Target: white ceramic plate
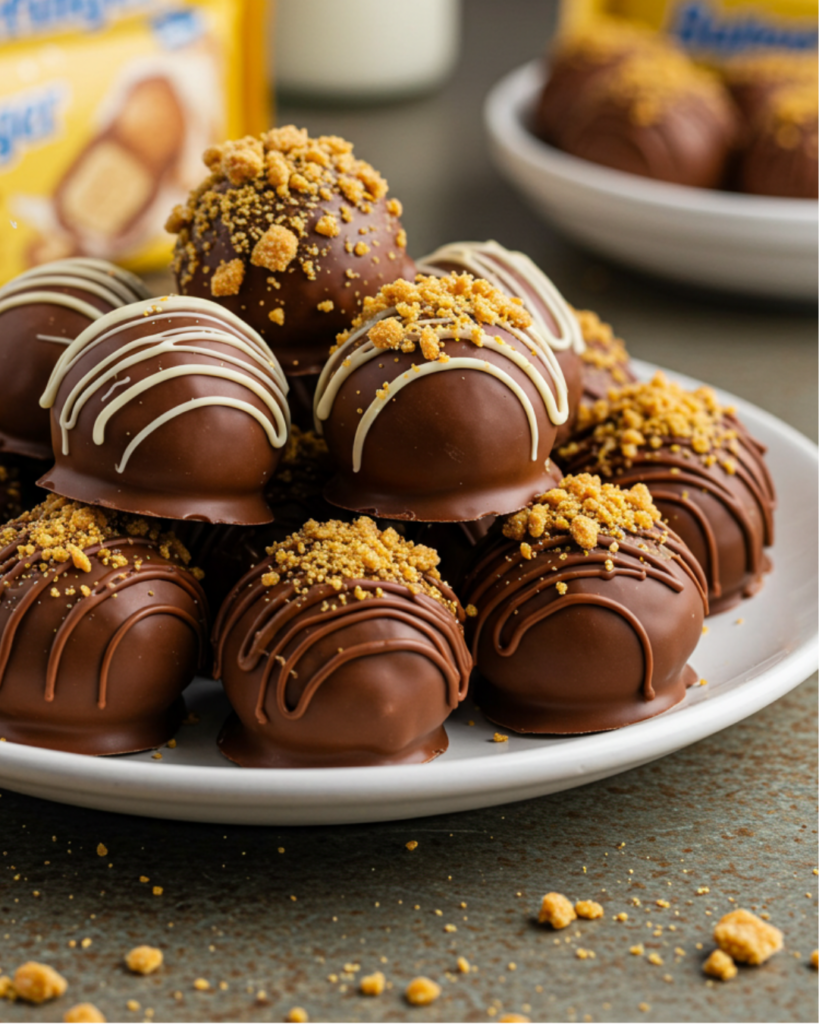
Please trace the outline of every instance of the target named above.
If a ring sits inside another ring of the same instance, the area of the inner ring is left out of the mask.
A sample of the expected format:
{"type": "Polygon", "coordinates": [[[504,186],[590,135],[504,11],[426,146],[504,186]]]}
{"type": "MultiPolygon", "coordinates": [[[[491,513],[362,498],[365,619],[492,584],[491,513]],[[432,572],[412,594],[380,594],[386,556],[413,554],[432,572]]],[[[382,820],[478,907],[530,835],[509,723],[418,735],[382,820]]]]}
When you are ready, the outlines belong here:
{"type": "Polygon", "coordinates": [[[491,91],[485,104],[485,121],[497,165],[541,215],[577,241],[602,254],[642,270],[702,286],[786,299],[814,299],[817,294],[817,221],[819,206],[816,201],[754,196],[672,185],[613,170],[563,153],[535,137],[528,129],[529,117],[544,80],[544,65],[536,60],[506,75],[491,91]]]}
{"type": "MultiPolygon", "coordinates": [[[[817,667],[817,448],[799,433],[756,407],[722,393],[724,402],[734,404],[752,433],[769,446],[769,459],[779,497],[773,558],[775,566],[761,593],[736,610],[708,619],[709,628],[690,661],[708,685],[691,689],[682,703],[659,717],[614,732],[566,738],[515,737],[504,743],[492,743],[494,728],[467,704],[447,722],[451,746],[446,754],[428,765],[327,769],[240,769],[222,759],[214,740],[229,708],[218,683],[199,679],[185,694],[190,708],[202,716],[199,725],[182,727],[175,750],[163,748],[161,761],[152,760],[150,753],[110,758],[95,758],[0,742],[0,787],[69,804],[140,815],[224,823],[295,825],[381,821],[491,806],[568,789],[636,767],[711,735],[768,705],[806,679],[817,667]]],[[[634,364],[642,377],[649,377],[655,368],[645,363],[634,364]]],[[[697,384],[689,378],[668,374],[690,388],[697,384]]]]}

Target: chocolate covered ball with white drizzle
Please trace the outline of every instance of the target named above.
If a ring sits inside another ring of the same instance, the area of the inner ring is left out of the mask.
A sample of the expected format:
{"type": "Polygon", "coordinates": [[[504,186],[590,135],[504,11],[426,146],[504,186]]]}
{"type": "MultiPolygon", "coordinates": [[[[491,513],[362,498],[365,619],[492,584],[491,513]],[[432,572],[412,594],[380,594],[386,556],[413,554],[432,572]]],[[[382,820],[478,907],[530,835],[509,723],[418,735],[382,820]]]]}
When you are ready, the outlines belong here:
{"type": "Polygon", "coordinates": [[[511,298],[487,281],[453,273],[443,277],[418,275],[414,282],[399,280],[383,287],[375,297],[365,300],[363,312],[343,335],[320,377],[315,400],[316,425],[322,431],[339,470],[324,492],[330,502],[346,508],[388,518],[428,521],[468,521],[519,509],[546,484],[550,470],[549,458],[557,430],[568,418],[567,388],[553,351],[533,327],[531,316],[519,299],[511,298]]]}
{"type": "Polygon", "coordinates": [[[549,277],[526,254],[507,249],[494,240],[482,242],[457,242],[442,246],[418,262],[420,273],[440,275],[455,271],[469,273],[475,277],[486,279],[497,288],[511,296],[520,298],[532,316],[533,328],[552,349],[566,381],[569,410],[568,420],[558,428],[556,444],[562,444],[570,435],[583,389],[582,354],[585,349],[583,335],[570,307],[549,277]]]}
{"type": "Polygon", "coordinates": [[[139,277],[102,259],[84,258],[67,258],[42,265],[18,275],[0,288],[0,378],[2,382],[2,400],[0,404],[0,449],[39,459],[51,459],[52,453],[48,412],[39,407],[39,399],[62,352],[87,326],[112,310],[150,295],[139,277]]]}
{"type": "Polygon", "coordinates": [[[111,312],[84,331],[61,356],[40,403],[50,409],[56,465],[39,481],[41,486],[79,500],[141,514],[217,522],[254,524],[271,521],[272,514],[264,492],[284,449],[289,430],[286,380],[276,359],[263,340],[240,319],[209,300],[172,296],[133,304],[111,312]]]}

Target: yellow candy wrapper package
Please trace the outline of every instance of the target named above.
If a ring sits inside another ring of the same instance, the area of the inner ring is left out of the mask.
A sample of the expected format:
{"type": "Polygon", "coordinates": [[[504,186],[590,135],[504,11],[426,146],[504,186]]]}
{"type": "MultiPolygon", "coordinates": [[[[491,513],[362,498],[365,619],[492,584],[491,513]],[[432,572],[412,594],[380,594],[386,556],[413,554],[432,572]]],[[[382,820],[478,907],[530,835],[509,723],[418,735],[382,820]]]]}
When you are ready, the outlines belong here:
{"type": "Polygon", "coordinates": [[[202,177],[201,154],[211,143],[269,128],[264,50],[266,9],[265,0],[193,0],[171,3],[154,0],[11,0],[0,4],[0,283],[35,264],[71,255],[89,255],[113,260],[140,272],[166,264],[172,243],[163,226],[170,211],[202,177]]]}
{"type": "Polygon", "coordinates": [[[614,16],[633,20],[672,36],[697,59],[717,64],[747,51],[770,49],[816,50],[817,46],[817,0],[562,0],[560,9],[561,27],[570,30],[597,16],[614,16]]]}

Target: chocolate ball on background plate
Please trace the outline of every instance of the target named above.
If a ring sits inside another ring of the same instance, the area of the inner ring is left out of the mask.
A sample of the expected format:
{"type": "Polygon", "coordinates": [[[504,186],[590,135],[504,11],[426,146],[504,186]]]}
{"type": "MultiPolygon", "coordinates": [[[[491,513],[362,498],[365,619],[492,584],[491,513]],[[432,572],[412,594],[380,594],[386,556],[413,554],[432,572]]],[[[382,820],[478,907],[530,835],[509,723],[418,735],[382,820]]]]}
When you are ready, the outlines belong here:
{"type": "Polygon", "coordinates": [[[538,497],[534,504],[499,523],[479,548],[463,590],[469,617],[468,633],[477,671],[476,701],[489,720],[520,733],[569,734],[609,730],[653,717],[680,702],[697,676],[687,663],[700,637],[707,603],[705,579],[697,561],[677,536],[664,525],[645,485],[626,489],[600,482],[600,478],[584,474],[563,478],[560,486],[538,497]]]}
{"type": "Polygon", "coordinates": [[[737,113],[725,88],[716,75],[693,64],[682,52],[636,51],[590,80],[567,110],[558,134],[557,146],[569,154],[623,172],[689,187],[717,188],[726,183],[729,159],[737,140],[738,126],[737,113]]]}
{"type": "Polygon", "coordinates": [[[774,486],[764,460],[765,447],[751,438],[731,408],[723,407],[708,386],[689,392],[658,373],[651,382],[629,384],[580,412],[576,437],[557,453],[569,473],[591,472],[625,487],[644,482],[668,525],[680,536],[701,564],[708,582],[710,613],[725,611],[758,591],[771,564],[763,549],[773,543],[774,486]]]}
{"type": "Polygon", "coordinates": [[[85,330],[62,354],[40,403],[51,410],[51,426],[56,464],[39,482],[42,487],[78,500],[142,514],[182,519],[251,524],[271,521],[272,513],[263,494],[284,450],[289,431],[286,377],[264,341],[240,319],[212,301],[183,296],[172,296],[136,303],[111,312],[85,330]]]}
{"type": "Polygon", "coordinates": [[[0,610],[0,735],[12,742],[93,755],[128,753],[160,745],[172,737],[185,713],[182,692],[201,666],[207,644],[208,606],[195,572],[187,569],[188,552],[161,523],[87,506],[51,494],[43,503],[0,529],[0,573],[3,594],[0,610]]]}
{"type": "Polygon", "coordinates": [[[425,762],[446,751],[448,742],[443,722],[465,696],[472,664],[463,635],[463,609],[437,572],[438,555],[431,549],[404,541],[394,530],[379,531],[372,521],[362,516],[352,524],[311,522],[281,543],[237,585],[222,607],[213,634],[216,657],[214,677],[221,678],[234,711],[217,740],[224,755],[245,767],[321,767],[425,762]]]}
{"type": "Polygon", "coordinates": [[[0,406],[0,449],[37,459],[52,459],[51,437],[48,412],[40,407],[39,399],[60,356],[82,331],[105,314],[124,305],[149,297],[150,293],[139,277],[105,260],[80,257],[53,261],[24,272],[0,287],[0,378],[3,382],[0,406]]]}
{"type": "Polygon", "coordinates": [[[558,429],[556,444],[562,444],[571,433],[582,391],[582,355],[585,345],[581,331],[570,307],[548,276],[525,254],[507,249],[492,240],[484,242],[458,242],[444,245],[418,262],[418,269],[420,273],[442,275],[452,272],[466,272],[477,278],[488,280],[494,287],[522,301],[533,318],[533,328],[553,351],[565,378],[568,396],[569,417],[558,429]]]}
{"type": "Polygon", "coordinates": [[[519,509],[541,490],[549,474],[549,459],[558,427],[568,418],[567,390],[563,374],[550,347],[532,329],[532,318],[523,305],[479,278],[454,273],[444,277],[419,275],[414,282],[398,281],[383,287],[376,297],[366,299],[362,313],[342,336],[320,379],[316,394],[316,427],[322,431],[338,470],[324,492],[333,505],[385,518],[443,522],[470,521],[519,509]]]}
{"type": "Polygon", "coordinates": [[[181,293],[214,299],[252,326],[267,342],[289,376],[317,373],[325,363],[336,334],[348,326],[364,296],[374,294],[383,283],[414,273],[414,265],[406,253],[406,237],[400,221],[401,202],[388,196],[388,184],[372,166],[354,156],[352,144],[336,136],[309,137],[307,132],[291,125],[271,130],[258,138],[250,136],[209,148],[203,158],[211,173],[171,215],[166,228],[177,236],[173,267],[181,293]]]}

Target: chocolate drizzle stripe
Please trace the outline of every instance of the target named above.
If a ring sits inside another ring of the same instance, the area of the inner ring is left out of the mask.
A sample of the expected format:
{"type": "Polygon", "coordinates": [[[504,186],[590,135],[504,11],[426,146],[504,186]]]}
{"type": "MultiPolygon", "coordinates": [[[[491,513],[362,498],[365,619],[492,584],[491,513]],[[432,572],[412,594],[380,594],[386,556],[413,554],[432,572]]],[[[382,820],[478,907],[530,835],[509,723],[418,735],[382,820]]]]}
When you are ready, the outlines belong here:
{"type": "MultiPolygon", "coordinates": [[[[201,606],[204,614],[207,607],[206,598],[194,579],[178,573],[172,566],[152,566],[147,568],[128,572],[122,568],[113,570],[100,578],[91,594],[76,602],[58,630],[50,652],[47,669],[45,699],[50,702],[54,698],[60,660],[65,646],[82,619],[105,600],[135,584],[157,580],[164,580],[184,589],[194,602],[201,606]]],[[[199,643],[199,664],[203,662],[205,650],[204,643],[205,638],[201,626],[194,623],[199,643]]]]}
{"type": "Polygon", "coordinates": [[[525,254],[506,249],[491,239],[483,243],[453,243],[445,245],[423,258],[417,266],[420,273],[445,277],[447,272],[440,269],[439,264],[456,265],[477,278],[483,278],[505,293],[522,299],[536,322],[538,329],[553,350],[560,351],[571,348],[582,354],[586,346],[578,323],[565,300],[548,276],[525,254]],[[560,337],[555,336],[536,304],[526,301],[517,278],[529,286],[543,305],[551,313],[561,332],[560,337]]]}
{"type": "MultiPolygon", "coordinates": [[[[108,261],[91,258],[78,258],[74,257],[50,262],[26,271],[14,278],[0,289],[0,299],[28,288],[37,288],[47,285],[54,287],[69,287],[95,295],[114,307],[149,298],[150,294],[143,282],[135,275],[108,261]]],[[[70,298],[63,293],[51,293],[55,298],[55,304],[67,304],[56,300],[70,298]]],[[[92,307],[94,320],[103,314],[96,307],[92,307]]]]}
{"type": "Polygon", "coordinates": [[[161,614],[171,615],[186,623],[194,632],[198,640],[201,660],[203,641],[202,628],[200,622],[184,610],[168,604],[143,608],[138,610],[122,623],[108,643],[100,670],[97,707],[102,710],[106,707],[107,693],[107,687],[111,662],[121,641],[135,624],[147,618],[161,614]]]}
{"type": "MultiPolygon", "coordinates": [[[[168,581],[184,589],[206,615],[207,601],[197,580],[169,566],[152,566],[136,571],[132,566],[114,568],[98,580],[92,593],[86,597],[78,598],[57,631],[49,653],[44,700],[51,702],[54,698],[60,660],[66,644],[82,618],[105,600],[126,587],[156,579],[168,581]]],[[[55,579],[74,568],[71,560],[49,568],[48,573],[35,580],[21,600],[15,603],[9,612],[0,637],[0,687],[3,681],[17,631],[28,611],[54,583],[55,579]]],[[[0,573],[5,581],[15,580],[28,571],[42,558],[42,552],[38,551],[23,559],[8,558],[9,552],[16,550],[16,545],[9,545],[0,554],[0,573]]],[[[156,550],[154,545],[144,539],[116,538],[102,544],[90,546],[83,552],[89,556],[121,546],[141,546],[156,550]]],[[[199,641],[200,664],[204,656],[204,633],[201,625],[191,619],[190,625],[195,626],[199,641]]],[[[0,613],[4,602],[8,604],[9,588],[4,586],[0,592],[0,613]]],[[[99,682],[101,687],[107,682],[107,676],[99,682]]],[[[146,609],[140,611],[153,613],[154,609],[146,609]]],[[[132,625],[135,620],[133,616],[128,620],[132,625]]]]}
{"type": "MultiPolygon", "coordinates": [[[[64,293],[41,290],[37,290],[9,296],[8,297],[0,295],[0,314],[10,309],[35,304],[35,303],[59,306],[70,309],[94,321],[102,317],[104,313],[92,304],[76,297],[64,293]]],[[[67,344],[74,339],[66,339],[67,344]]]]}
{"type": "Polygon", "coordinates": [[[720,581],[719,562],[719,555],[717,541],[709,520],[698,506],[685,495],[652,487],[652,500],[680,506],[685,509],[698,524],[705,539],[708,553],[710,573],[709,585],[715,598],[719,598],[722,594],[722,586],[720,581]]]}

